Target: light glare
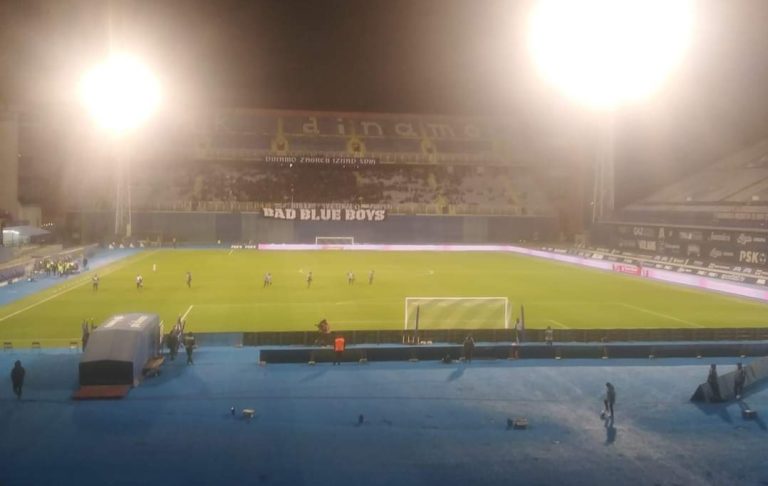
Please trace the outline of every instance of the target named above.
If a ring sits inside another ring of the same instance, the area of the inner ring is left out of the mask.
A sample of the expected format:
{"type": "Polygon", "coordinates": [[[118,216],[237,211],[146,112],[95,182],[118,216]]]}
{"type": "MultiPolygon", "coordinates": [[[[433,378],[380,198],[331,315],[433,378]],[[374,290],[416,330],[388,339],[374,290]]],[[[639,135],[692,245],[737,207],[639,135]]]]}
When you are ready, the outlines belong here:
{"type": "Polygon", "coordinates": [[[596,108],[612,108],[624,102],[635,101],[646,97],[658,88],[671,71],[680,61],[690,42],[694,10],[692,0],[540,0],[533,9],[530,20],[529,48],[538,69],[545,79],[563,91],[566,95],[596,108]]]}
{"type": "Polygon", "coordinates": [[[132,57],[123,55],[111,57],[108,61],[86,73],[82,80],[81,91],[83,99],[97,122],[105,128],[118,134],[135,128],[147,119],[157,108],[160,98],[159,83],[148,68],[132,57]]]}

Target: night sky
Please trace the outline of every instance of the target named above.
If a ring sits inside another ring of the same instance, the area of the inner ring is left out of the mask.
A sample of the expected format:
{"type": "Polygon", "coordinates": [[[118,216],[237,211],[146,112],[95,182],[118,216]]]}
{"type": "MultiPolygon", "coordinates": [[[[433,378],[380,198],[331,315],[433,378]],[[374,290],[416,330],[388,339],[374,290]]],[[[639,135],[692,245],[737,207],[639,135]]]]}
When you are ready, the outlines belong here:
{"type": "MultiPolygon", "coordinates": [[[[523,61],[521,5],[502,1],[426,0],[211,1],[185,0],[118,1],[108,2],[61,0],[19,0],[2,2],[2,55],[0,67],[4,97],[24,100],[54,97],[32,89],[28,82],[40,83],[38,77],[66,78],[108,51],[109,39],[143,55],[164,79],[166,85],[181,89],[188,102],[210,105],[365,111],[448,113],[480,113],[504,111],[519,94],[513,86],[534,80],[533,73],[517,68],[523,61]]],[[[56,85],[44,91],[56,91],[56,85]]]]}
{"type": "MultiPolygon", "coordinates": [[[[249,1],[149,0],[145,1],[43,0],[0,0],[0,103],[50,108],[71,103],[73,85],[82,70],[105,55],[111,43],[141,54],[161,76],[169,103],[177,107],[251,107],[353,111],[507,115],[530,121],[552,120],[577,126],[591,115],[565,99],[537,78],[525,51],[525,23],[530,1],[474,0],[381,0],[249,1]]],[[[652,100],[640,105],[625,107],[616,117],[618,132],[617,155],[622,177],[652,181],[671,178],[768,135],[768,3],[764,0],[701,0],[699,6],[696,36],[686,61],[652,100]]]]}

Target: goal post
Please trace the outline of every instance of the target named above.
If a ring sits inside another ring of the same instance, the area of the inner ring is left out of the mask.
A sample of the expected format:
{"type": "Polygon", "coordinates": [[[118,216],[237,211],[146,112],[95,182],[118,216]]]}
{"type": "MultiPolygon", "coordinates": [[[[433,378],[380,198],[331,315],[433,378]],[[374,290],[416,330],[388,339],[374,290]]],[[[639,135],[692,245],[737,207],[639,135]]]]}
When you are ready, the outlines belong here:
{"type": "Polygon", "coordinates": [[[406,297],[404,308],[404,330],[411,331],[434,329],[508,329],[511,309],[508,297],[406,297]]]}
{"type": "Polygon", "coordinates": [[[320,244],[343,245],[355,245],[354,237],[350,236],[315,236],[315,244],[322,245],[320,244]]]}

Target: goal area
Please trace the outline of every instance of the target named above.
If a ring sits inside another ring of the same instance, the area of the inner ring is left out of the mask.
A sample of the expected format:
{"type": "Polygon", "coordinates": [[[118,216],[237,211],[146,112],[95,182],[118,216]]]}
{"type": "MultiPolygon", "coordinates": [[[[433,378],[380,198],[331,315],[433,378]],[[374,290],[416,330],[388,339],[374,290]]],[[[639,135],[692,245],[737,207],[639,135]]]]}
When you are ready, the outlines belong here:
{"type": "Polygon", "coordinates": [[[510,306],[508,297],[405,297],[404,329],[414,331],[432,329],[509,329],[510,306]]]}
{"type": "Polygon", "coordinates": [[[325,244],[336,245],[351,245],[355,244],[354,237],[350,236],[315,236],[315,244],[321,245],[325,244]]]}

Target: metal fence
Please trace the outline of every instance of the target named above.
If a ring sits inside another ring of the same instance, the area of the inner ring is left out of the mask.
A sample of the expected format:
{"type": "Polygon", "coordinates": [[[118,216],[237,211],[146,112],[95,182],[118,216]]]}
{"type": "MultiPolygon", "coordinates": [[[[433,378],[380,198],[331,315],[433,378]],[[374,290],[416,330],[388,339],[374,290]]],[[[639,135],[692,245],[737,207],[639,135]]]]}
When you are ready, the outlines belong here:
{"type": "MultiPolygon", "coordinates": [[[[553,341],[562,343],[629,342],[740,341],[755,341],[768,340],[768,328],[726,328],[698,329],[685,328],[681,329],[553,329],[553,341]]],[[[516,331],[511,329],[471,329],[452,329],[450,330],[422,330],[417,333],[391,330],[360,330],[340,331],[349,345],[364,344],[395,344],[428,342],[441,343],[461,343],[469,333],[476,342],[515,342],[518,337],[516,331]]],[[[296,345],[309,346],[317,343],[319,336],[317,332],[307,331],[296,331],[292,332],[263,332],[243,333],[243,345],[250,346],[296,345]]],[[[520,337],[522,342],[545,342],[545,329],[529,329],[520,337]]]]}

